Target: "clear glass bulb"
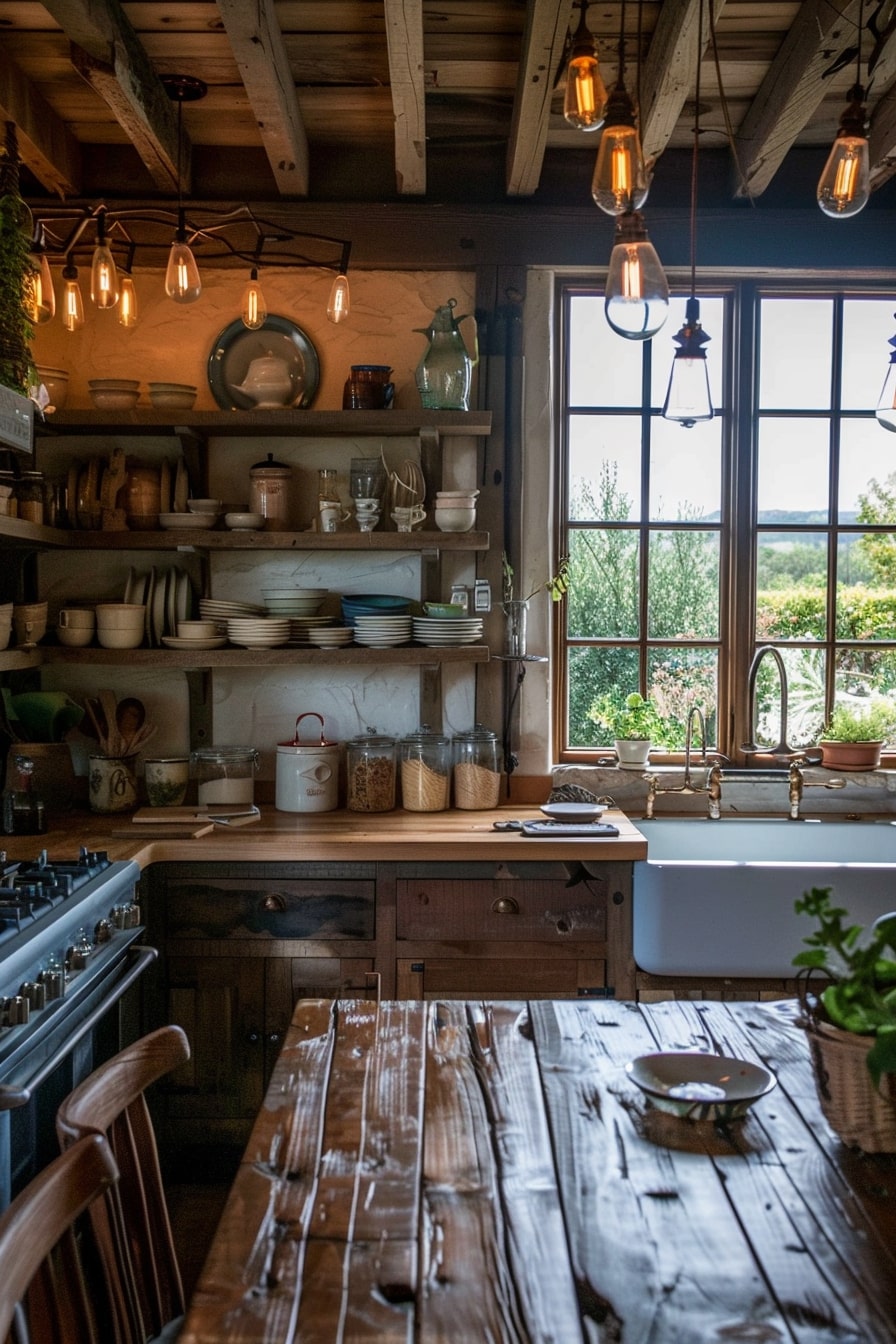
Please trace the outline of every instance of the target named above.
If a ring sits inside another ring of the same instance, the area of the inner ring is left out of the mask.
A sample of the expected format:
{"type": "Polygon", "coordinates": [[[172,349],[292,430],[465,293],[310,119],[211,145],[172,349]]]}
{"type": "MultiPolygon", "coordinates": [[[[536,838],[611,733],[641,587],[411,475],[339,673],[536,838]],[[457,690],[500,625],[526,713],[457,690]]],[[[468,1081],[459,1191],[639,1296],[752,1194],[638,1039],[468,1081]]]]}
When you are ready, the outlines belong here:
{"type": "Polygon", "coordinates": [[[247,329],[256,330],[263,326],[267,318],[267,311],[263,293],[258,280],[257,270],[253,268],[250,279],[245,288],[241,304],[241,319],[243,324],[247,329]]]}
{"type": "Polygon", "coordinates": [[[847,218],[860,212],[867,203],[870,195],[870,177],[868,141],[864,136],[845,134],[841,132],[835,139],[817,187],[818,204],[825,214],[833,218],[847,218]]]}
{"type": "Polygon", "coordinates": [[[567,70],[564,106],[564,116],[566,121],[577,129],[588,132],[599,129],[603,125],[606,100],[606,90],[600,75],[598,59],[594,54],[573,55],[569,62],[567,70]]]}
{"type": "Polygon", "coordinates": [[[334,280],[331,288],[327,306],[327,318],[336,325],[348,317],[350,312],[350,296],[347,276],[343,273],[339,273],[334,280]]]}
{"type": "Polygon", "coordinates": [[[38,255],[32,254],[33,268],[26,281],[26,290],[25,307],[30,321],[35,324],[47,323],[55,316],[56,306],[55,293],[50,268],[46,254],[42,252],[38,255]]]}
{"type": "Polygon", "coordinates": [[[643,158],[639,135],[635,126],[626,124],[604,125],[592,182],[592,195],[596,204],[608,214],[617,215],[639,209],[647,197],[650,185],[643,158]]]}
{"type": "Polygon", "coordinates": [[[177,236],[172,244],[166,269],[165,286],[166,294],[176,302],[189,303],[196,301],[200,297],[202,286],[197,264],[190,248],[182,237],[177,236]]]}
{"type": "Polygon", "coordinates": [[[118,323],[126,328],[131,329],[137,325],[138,315],[138,304],[136,290],[133,278],[130,274],[123,274],[120,280],[118,323]]]}
{"type": "Polygon", "coordinates": [[[66,275],[63,293],[62,308],[62,321],[66,330],[73,332],[83,326],[85,320],[82,296],[77,278],[77,271],[75,270],[73,275],[66,275]]]}
{"type": "Polygon", "coordinates": [[[605,290],[605,315],[612,329],[627,339],[644,340],[654,336],[662,327],[668,314],[669,302],[669,287],[657,253],[649,240],[642,216],[635,211],[620,217],[616,227],[616,240],[610,257],[605,290]]]}
{"type": "Polygon", "coordinates": [[[114,307],[119,297],[119,286],[117,268],[110,249],[104,242],[98,242],[93,254],[91,266],[91,282],[90,291],[91,299],[99,309],[108,309],[114,307]]]}

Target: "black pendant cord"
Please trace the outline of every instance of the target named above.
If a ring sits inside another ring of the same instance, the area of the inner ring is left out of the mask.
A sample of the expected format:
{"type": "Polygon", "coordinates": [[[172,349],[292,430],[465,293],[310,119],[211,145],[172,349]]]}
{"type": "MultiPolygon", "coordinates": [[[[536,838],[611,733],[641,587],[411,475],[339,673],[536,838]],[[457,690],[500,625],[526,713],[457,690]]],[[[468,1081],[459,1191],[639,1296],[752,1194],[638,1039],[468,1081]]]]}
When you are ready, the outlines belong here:
{"type": "Polygon", "coordinates": [[[693,143],[690,200],[690,250],[691,298],[696,297],[696,257],[698,164],[700,129],[700,109],[703,31],[704,13],[704,0],[700,0],[698,18],[697,64],[695,86],[694,139],[693,143]]]}

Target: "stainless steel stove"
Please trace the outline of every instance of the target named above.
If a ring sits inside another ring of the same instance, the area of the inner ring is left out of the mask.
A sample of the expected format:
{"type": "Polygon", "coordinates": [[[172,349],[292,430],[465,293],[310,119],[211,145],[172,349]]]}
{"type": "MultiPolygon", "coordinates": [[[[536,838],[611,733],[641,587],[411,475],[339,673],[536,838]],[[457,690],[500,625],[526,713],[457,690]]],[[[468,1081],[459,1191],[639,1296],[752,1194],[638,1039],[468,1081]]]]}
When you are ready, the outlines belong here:
{"type": "Polygon", "coordinates": [[[156,956],[155,949],[138,945],[144,929],[136,893],[140,867],[132,861],[111,862],[106,853],[82,848],[76,857],[63,861],[48,861],[46,850],[26,862],[8,862],[0,852],[0,1208],[55,1153],[54,1110],[67,1091],[119,1045],[111,1012],[156,956]]]}

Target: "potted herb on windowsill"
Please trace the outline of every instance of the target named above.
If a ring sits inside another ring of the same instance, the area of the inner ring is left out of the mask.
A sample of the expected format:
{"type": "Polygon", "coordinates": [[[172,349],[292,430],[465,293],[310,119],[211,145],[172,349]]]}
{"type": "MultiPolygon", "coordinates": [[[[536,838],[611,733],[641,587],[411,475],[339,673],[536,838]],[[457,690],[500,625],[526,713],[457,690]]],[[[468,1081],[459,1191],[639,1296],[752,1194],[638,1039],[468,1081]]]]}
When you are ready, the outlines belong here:
{"type": "Polygon", "coordinates": [[[802,1000],[820,1106],[832,1128],[844,1141],[868,1152],[896,1152],[896,912],[880,917],[867,932],[861,925],[844,925],[847,911],[831,904],[831,888],[814,888],[795,903],[796,912],[817,919],[818,929],[804,939],[808,949],[795,956],[793,964],[802,968],[802,1000]],[[816,972],[831,981],[818,996],[808,993],[809,977],[816,972]]]}
{"type": "Polygon", "coordinates": [[[896,731],[896,704],[882,696],[871,697],[864,703],[839,703],[835,705],[830,719],[821,732],[818,744],[822,751],[822,764],[831,769],[849,771],[874,769],[879,766],[882,749],[896,731]]]}
{"type": "Polygon", "coordinates": [[[651,701],[644,698],[636,691],[623,698],[617,692],[607,692],[596,701],[589,712],[588,717],[600,726],[613,734],[615,748],[620,768],[643,769],[648,765],[651,743],[664,726],[662,718],[651,701]]]}

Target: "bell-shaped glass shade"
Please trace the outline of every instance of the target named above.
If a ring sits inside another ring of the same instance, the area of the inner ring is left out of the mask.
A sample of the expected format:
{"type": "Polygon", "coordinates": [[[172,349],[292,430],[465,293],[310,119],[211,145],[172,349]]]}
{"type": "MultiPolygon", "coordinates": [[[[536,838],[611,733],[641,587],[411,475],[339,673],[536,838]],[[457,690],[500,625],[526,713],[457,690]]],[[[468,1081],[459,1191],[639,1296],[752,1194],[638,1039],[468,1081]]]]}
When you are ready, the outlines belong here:
{"type": "Polygon", "coordinates": [[[132,329],[137,325],[138,315],[138,306],[136,290],[133,278],[130,274],[124,273],[120,278],[118,316],[118,323],[128,329],[132,329]]]}
{"type": "Polygon", "coordinates": [[[564,119],[578,130],[589,132],[600,128],[604,121],[604,109],[607,97],[606,90],[600,75],[599,64],[595,53],[573,54],[567,67],[564,106],[564,119]]]}
{"type": "Polygon", "coordinates": [[[267,309],[262,290],[258,279],[257,270],[253,268],[250,278],[243,293],[241,304],[241,320],[246,329],[257,330],[263,326],[267,318],[267,309]]]}
{"type": "Polygon", "coordinates": [[[818,184],[817,193],[818,204],[824,213],[833,218],[846,218],[857,214],[866,204],[870,195],[870,178],[868,141],[865,137],[840,133],[834,142],[818,184]]]}
{"type": "Polygon", "coordinates": [[[604,125],[601,137],[592,183],[592,195],[596,204],[608,214],[617,215],[639,209],[647,197],[650,183],[645,167],[638,131],[633,124],[604,125]]]}
{"type": "Polygon", "coordinates": [[[668,315],[669,287],[659,258],[647,235],[642,216],[636,212],[630,212],[617,221],[615,241],[609,263],[605,292],[605,315],[612,329],[627,339],[646,341],[660,330],[668,315]]]}
{"type": "Polygon", "coordinates": [[[99,242],[94,250],[91,265],[91,283],[90,290],[91,300],[99,309],[108,309],[114,307],[119,297],[119,286],[117,268],[110,249],[104,242],[99,242]]]}
{"type": "Polygon", "coordinates": [[[350,315],[350,296],[347,276],[343,273],[339,273],[334,280],[330,292],[326,312],[328,320],[338,325],[350,315]]]}
{"type": "Polygon", "coordinates": [[[877,405],[875,414],[878,421],[882,426],[892,431],[896,431],[896,337],[892,337],[890,343],[894,348],[881,393],[877,405]]]}
{"type": "Polygon", "coordinates": [[[38,254],[32,253],[31,259],[33,268],[26,280],[25,299],[25,307],[29,320],[35,324],[45,323],[51,320],[55,314],[56,308],[55,292],[47,256],[43,251],[38,254]]]}
{"type": "Polygon", "coordinates": [[[73,332],[83,326],[85,321],[82,297],[78,281],[76,268],[67,266],[63,272],[64,284],[62,299],[62,321],[66,330],[73,332]]]}
{"type": "Polygon", "coordinates": [[[675,353],[662,415],[664,419],[676,422],[689,428],[698,422],[713,419],[713,413],[706,357],[704,346],[711,338],[702,330],[699,301],[692,295],[687,302],[685,323],[673,339],[680,347],[675,353]]]}
{"type": "Polygon", "coordinates": [[[166,294],[176,302],[189,303],[196,301],[200,296],[202,287],[197,264],[190,248],[182,237],[176,236],[171,247],[166,271],[165,284],[166,294]]]}

